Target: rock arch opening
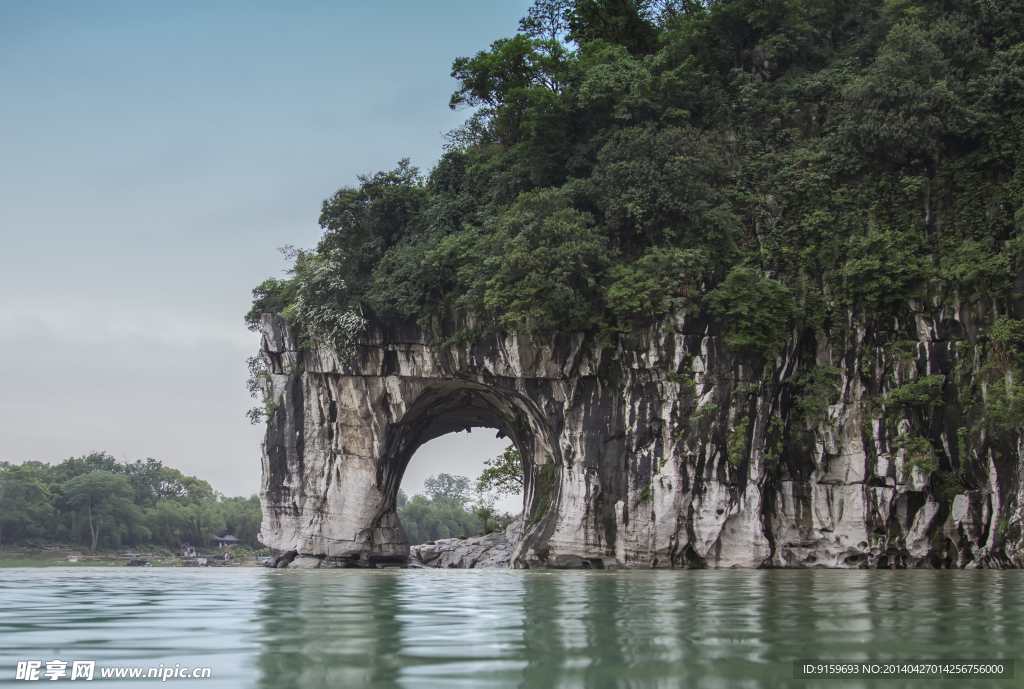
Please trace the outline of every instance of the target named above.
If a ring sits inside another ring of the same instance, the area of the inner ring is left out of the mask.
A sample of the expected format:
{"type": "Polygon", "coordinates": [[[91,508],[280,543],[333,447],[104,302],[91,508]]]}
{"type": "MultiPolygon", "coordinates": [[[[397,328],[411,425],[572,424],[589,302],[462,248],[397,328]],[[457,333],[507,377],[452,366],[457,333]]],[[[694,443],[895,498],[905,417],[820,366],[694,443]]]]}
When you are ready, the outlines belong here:
{"type": "Polygon", "coordinates": [[[523,472],[522,514],[527,523],[536,528],[555,498],[557,481],[545,480],[559,470],[557,446],[545,430],[543,419],[531,402],[512,391],[465,381],[440,381],[426,387],[405,410],[400,419],[389,425],[377,467],[377,485],[384,499],[382,521],[387,522],[396,513],[398,492],[410,463],[417,451],[428,442],[452,433],[477,429],[491,429],[502,440],[515,446],[521,459],[523,472]]]}
{"type": "Polygon", "coordinates": [[[513,443],[494,429],[477,427],[468,432],[462,431],[454,432],[426,442],[417,449],[409,463],[401,481],[399,496],[403,494],[407,500],[417,495],[431,496],[439,490],[439,478],[442,474],[454,477],[462,477],[468,480],[467,504],[480,505],[490,502],[494,502],[494,509],[516,515],[522,511],[522,490],[510,495],[498,490],[479,491],[477,487],[482,474],[491,465],[504,459],[505,451],[511,448],[516,456],[515,468],[517,473],[521,473],[521,463],[513,443]]]}

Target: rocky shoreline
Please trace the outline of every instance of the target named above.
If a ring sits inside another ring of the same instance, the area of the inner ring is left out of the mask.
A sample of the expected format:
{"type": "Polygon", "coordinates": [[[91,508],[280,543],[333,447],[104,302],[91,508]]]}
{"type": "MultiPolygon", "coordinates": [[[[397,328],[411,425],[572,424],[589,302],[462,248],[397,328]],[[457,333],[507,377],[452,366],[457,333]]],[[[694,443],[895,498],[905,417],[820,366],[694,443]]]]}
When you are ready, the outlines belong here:
{"type": "Polygon", "coordinates": [[[273,568],[312,569],[352,568],[390,568],[483,569],[509,569],[513,553],[521,533],[521,520],[516,520],[504,531],[476,537],[443,539],[422,544],[410,546],[409,558],[386,561],[376,561],[348,558],[317,557],[293,553],[281,553],[267,561],[264,565],[273,568]]]}
{"type": "Polygon", "coordinates": [[[468,569],[507,569],[512,558],[513,547],[502,533],[494,533],[486,536],[462,539],[444,539],[421,545],[410,546],[410,560],[414,563],[431,568],[468,569]]]}
{"type": "Polygon", "coordinates": [[[410,559],[413,563],[432,568],[474,569],[509,569],[515,547],[521,532],[521,523],[518,519],[508,527],[505,532],[494,533],[479,537],[444,539],[420,545],[410,546],[410,559]]]}

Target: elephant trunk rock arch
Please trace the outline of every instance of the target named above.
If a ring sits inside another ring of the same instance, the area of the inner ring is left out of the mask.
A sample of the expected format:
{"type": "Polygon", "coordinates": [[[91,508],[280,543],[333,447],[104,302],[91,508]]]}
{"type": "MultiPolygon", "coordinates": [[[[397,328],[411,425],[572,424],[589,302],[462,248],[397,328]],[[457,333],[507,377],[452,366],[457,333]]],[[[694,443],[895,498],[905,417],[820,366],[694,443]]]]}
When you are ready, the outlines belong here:
{"type": "MultiPolygon", "coordinates": [[[[513,333],[432,350],[420,329],[371,323],[357,359],[341,363],[329,350],[300,348],[295,332],[278,316],[263,315],[262,356],[269,370],[263,381],[268,411],[263,467],[261,540],[274,552],[278,566],[314,562],[319,565],[406,559],[410,546],[395,511],[397,489],[410,458],[421,444],[446,433],[473,427],[490,427],[510,437],[523,457],[526,489],[522,535],[512,551],[512,567],[912,567],[1019,566],[1024,560],[1020,538],[999,540],[996,522],[1018,524],[1022,502],[1020,433],[1006,439],[1002,464],[992,469],[983,450],[961,460],[962,473],[977,476],[983,488],[964,491],[948,506],[935,497],[926,478],[899,470],[902,460],[871,415],[871,397],[889,392],[885,380],[876,391],[861,383],[855,365],[867,355],[881,367],[906,364],[883,346],[885,333],[851,332],[848,340],[831,343],[798,332],[774,363],[729,353],[718,324],[696,317],[679,317],[668,326],[622,336],[618,348],[602,347],[581,333],[536,337],[513,333]],[[812,425],[794,409],[791,381],[816,362],[842,367],[834,385],[839,403],[812,425]]],[[[920,315],[918,369],[945,372],[961,362],[952,342],[920,315]]],[[[925,410],[946,446],[957,446],[956,414],[925,410]]]]}
{"type": "Polygon", "coordinates": [[[269,370],[265,380],[269,417],[264,449],[263,512],[262,541],[289,560],[296,555],[329,559],[340,565],[352,560],[402,560],[409,556],[409,541],[396,515],[396,494],[409,461],[422,444],[448,433],[479,427],[495,429],[515,443],[524,464],[525,525],[514,557],[522,566],[546,560],[544,548],[557,518],[563,460],[544,388],[553,382],[543,377],[525,386],[518,376],[496,374],[488,370],[460,373],[417,339],[403,341],[400,332],[379,329],[355,361],[342,363],[327,350],[303,351],[286,323],[280,317],[263,317],[263,355],[269,370]]]}

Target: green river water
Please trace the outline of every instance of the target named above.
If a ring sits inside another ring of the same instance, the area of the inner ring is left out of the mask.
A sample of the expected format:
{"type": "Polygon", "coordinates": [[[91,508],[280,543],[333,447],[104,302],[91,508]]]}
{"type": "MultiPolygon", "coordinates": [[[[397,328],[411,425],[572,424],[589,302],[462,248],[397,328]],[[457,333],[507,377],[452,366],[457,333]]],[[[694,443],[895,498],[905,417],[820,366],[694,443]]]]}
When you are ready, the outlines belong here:
{"type": "Polygon", "coordinates": [[[101,679],[99,667],[155,665],[211,668],[211,679],[167,679],[168,685],[222,687],[596,687],[701,687],[1024,686],[1024,571],[509,571],[335,570],[319,571],[55,568],[2,570],[0,585],[0,684],[15,686],[17,661],[69,661],[69,679],[72,660],[95,660],[98,686],[152,686],[161,680],[101,679]],[[794,658],[864,660],[1017,659],[1016,679],[794,679],[794,658]]]}

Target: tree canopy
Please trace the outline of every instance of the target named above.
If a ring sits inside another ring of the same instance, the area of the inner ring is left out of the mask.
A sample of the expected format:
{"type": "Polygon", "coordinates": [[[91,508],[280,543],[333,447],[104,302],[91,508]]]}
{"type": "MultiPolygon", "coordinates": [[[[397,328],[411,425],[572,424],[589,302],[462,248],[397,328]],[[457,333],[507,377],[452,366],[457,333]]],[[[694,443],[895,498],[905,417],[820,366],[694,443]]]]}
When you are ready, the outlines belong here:
{"type": "Polygon", "coordinates": [[[432,500],[446,499],[456,506],[463,506],[470,501],[472,496],[470,478],[442,473],[436,476],[430,476],[423,482],[426,495],[432,500]]]}
{"type": "Polygon", "coordinates": [[[95,452],[51,465],[33,461],[20,464],[0,463],[0,542],[40,543],[44,542],[83,543],[91,550],[148,544],[175,548],[183,542],[206,546],[212,536],[232,533],[246,546],[261,547],[256,538],[262,518],[258,497],[228,498],[217,494],[205,480],[185,475],[155,459],[119,462],[107,453],[95,452]]]}
{"type": "MultiPolygon", "coordinates": [[[[96,452],[52,464],[28,462],[18,465],[0,461],[0,545],[56,543],[86,545],[90,551],[123,547],[163,546],[173,549],[186,542],[198,547],[209,545],[213,537],[232,533],[245,546],[260,548],[258,536],[262,519],[259,497],[226,497],[216,493],[206,481],[183,474],[155,459],[120,462],[107,453],[96,452]]],[[[409,498],[399,490],[397,512],[413,544],[442,538],[467,537],[504,530],[514,517],[495,510],[489,488],[474,491],[474,482],[468,477],[442,473],[425,480],[425,494],[409,498]]],[[[501,464],[502,482],[522,484],[522,471],[517,452],[512,463],[501,464]]],[[[490,467],[511,456],[508,449],[502,457],[487,462],[490,467]]]]}
{"type": "Polygon", "coordinates": [[[523,480],[522,468],[517,451],[512,446],[496,459],[485,460],[486,469],[476,481],[476,491],[473,490],[473,482],[467,477],[444,473],[428,477],[424,482],[425,494],[418,494],[409,499],[400,489],[397,501],[398,515],[412,544],[451,538],[476,536],[503,530],[518,516],[499,512],[494,507],[495,497],[505,494],[520,494],[523,480]],[[517,483],[520,489],[513,489],[517,483]]]}
{"type": "Polygon", "coordinates": [[[77,475],[62,485],[61,490],[69,507],[79,509],[79,516],[84,517],[91,538],[90,553],[95,552],[98,539],[104,526],[127,531],[129,526],[138,521],[136,506],[130,498],[135,494],[131,485],[125,476],[104,470],[100,470],[77,475]]]}
{"type": "Polygon", "coordinates": [[[509,445],[498,457],[485,460],[485,469],[477,479],[476,490],[480,493],[491,493],[498,497],[509,495],[521,495],[524,485],[523,468],[518,450],[513,445],[509,445]]]}
{"type": "Polygon", "coordinates": [[[981,0],[713,0],[538,0],[520,24],[520,31],[473,56],[455,58],[451,72],[459,84],[449,103],[468,112],[466,124],[448,135],[443,158],[425,175],[405,159],[394,170],[365,176],[324,202],[320,221],[325,233],[315,249],[298,253],[292,277],[260,284],[247,320],[254,328],[262,312],[285,313],[310,338],[351,356],[371,315],[389,322],[417,321],[438,344],[500,330],[551,331],[584,330],[606,343],[634,328],[653,327],[684,311],[723,320],[732,349],[772,358],[795,327],[833,334],[851,326],[847,313],[861,319],[898,315],[913,298],[933,295],[1006,302],[1024,254],[1024,48],[1024,3],[981,0]],[[471,331],[451,331],[455,310],[470,315],[471,331]]]}

